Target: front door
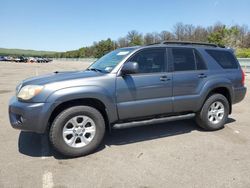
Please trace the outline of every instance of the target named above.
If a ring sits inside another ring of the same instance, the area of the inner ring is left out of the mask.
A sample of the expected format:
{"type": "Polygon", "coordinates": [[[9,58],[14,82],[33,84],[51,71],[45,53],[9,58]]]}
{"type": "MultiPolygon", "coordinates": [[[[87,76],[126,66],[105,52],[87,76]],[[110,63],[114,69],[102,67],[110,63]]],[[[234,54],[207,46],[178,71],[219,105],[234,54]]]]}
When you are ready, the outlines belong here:
{"type": "Polygon", "coordinates": [[[167,72],[167,61],[166,48],[154,48],[150,49],[144,49],[138,52],[131,57],[128,61],[137,62],[139,66],[139,72],[135,74],[125,75],[117,77],[116,85],[117,97],[117,107],[120,120],[124,120],[156,115],[169,113],[173,111],[172,104],[172,73],[167,72]]]}

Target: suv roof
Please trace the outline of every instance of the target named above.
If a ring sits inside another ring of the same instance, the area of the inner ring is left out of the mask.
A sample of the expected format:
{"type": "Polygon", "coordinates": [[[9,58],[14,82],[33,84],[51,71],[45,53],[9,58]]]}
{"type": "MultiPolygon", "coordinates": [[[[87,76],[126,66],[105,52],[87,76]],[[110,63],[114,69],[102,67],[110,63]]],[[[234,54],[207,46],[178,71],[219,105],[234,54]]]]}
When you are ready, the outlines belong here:
{"type": "Polygon", "coordinates": [[[142,48],[159,47],[167,47],[165,46],[172,47],[179,47],[196,48],[211,49],[211,48],[223,50],[231,50],[224,46],[211,43],[196,42],[186,41],[162,41],[164,42],[155,43],[142,46],[135,46],[131,48],[133,48],[138,49],[138,48],[142,49],[142,48]]]}

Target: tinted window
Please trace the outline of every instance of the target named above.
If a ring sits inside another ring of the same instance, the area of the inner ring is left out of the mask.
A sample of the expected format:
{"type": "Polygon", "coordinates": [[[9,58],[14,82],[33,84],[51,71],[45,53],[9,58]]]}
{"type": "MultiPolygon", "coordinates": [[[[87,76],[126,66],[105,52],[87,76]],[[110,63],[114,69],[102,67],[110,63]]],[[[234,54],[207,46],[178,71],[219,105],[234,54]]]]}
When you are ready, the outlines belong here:
{"type": "Polygon", "coordinates": [[[195,70],[196,68],[194,56],[193,51],[193,49],[179,48],[173,48],[172,50],[174,65],[174,70],[176,71],[180,71],[195,70]]]}
{"type": "Polygon", "coordinates": [[[236,60],[231,52],[226,51],[210,50],[206,50],[209,55],[223,68],[226,69],[231,69],[238,68],[238,64],[237,64],[236,60]]]}
{"type": "Polygon", "coordinates": [[[144,73],[161,72],[165,72],[165,49],[154,49],[150,50],[144,50],[138,53],[128,61],[137,62],[139,66],[139,73],[144,73]]]}
{"type": "Polygon", "coordinates": [[[206,65],[200,54],[195,50],[194,50],[196,61],[197,70],[203,70],[207,69],[206,65]]]}

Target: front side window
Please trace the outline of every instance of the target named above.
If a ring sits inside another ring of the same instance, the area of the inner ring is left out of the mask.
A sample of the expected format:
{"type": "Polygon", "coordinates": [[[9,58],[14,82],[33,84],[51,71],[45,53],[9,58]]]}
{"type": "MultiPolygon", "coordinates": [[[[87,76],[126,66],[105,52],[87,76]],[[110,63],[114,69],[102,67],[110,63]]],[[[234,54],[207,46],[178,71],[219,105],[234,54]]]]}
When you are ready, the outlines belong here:
{"type": "Polygon", "coordinates": [[[139,66],[139,73],[152,73],[161,72],[165,72],[165,53],[166,49],[162,48],[163,49],[147,49],[137,53],[136,55],[132,57],[129,61],[133,62],[137,62],[139,66]]]}

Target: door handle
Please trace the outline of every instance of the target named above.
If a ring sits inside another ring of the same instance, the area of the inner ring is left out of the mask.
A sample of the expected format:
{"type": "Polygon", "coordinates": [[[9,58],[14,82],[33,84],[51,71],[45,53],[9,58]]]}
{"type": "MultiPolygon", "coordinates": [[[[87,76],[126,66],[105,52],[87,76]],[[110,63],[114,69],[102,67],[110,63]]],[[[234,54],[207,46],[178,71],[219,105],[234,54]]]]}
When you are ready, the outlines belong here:
{"type": "Polygon", "coordinates": [[[202,73],[197,76],[200,78],[206,78],[208,76],[203,73],[202,73]]]}
{"type": "Polygon", "coordinates": [[[160,77],[160,81],[169,81],[171,79],[169,78],[165,75],[160,77]]]}

